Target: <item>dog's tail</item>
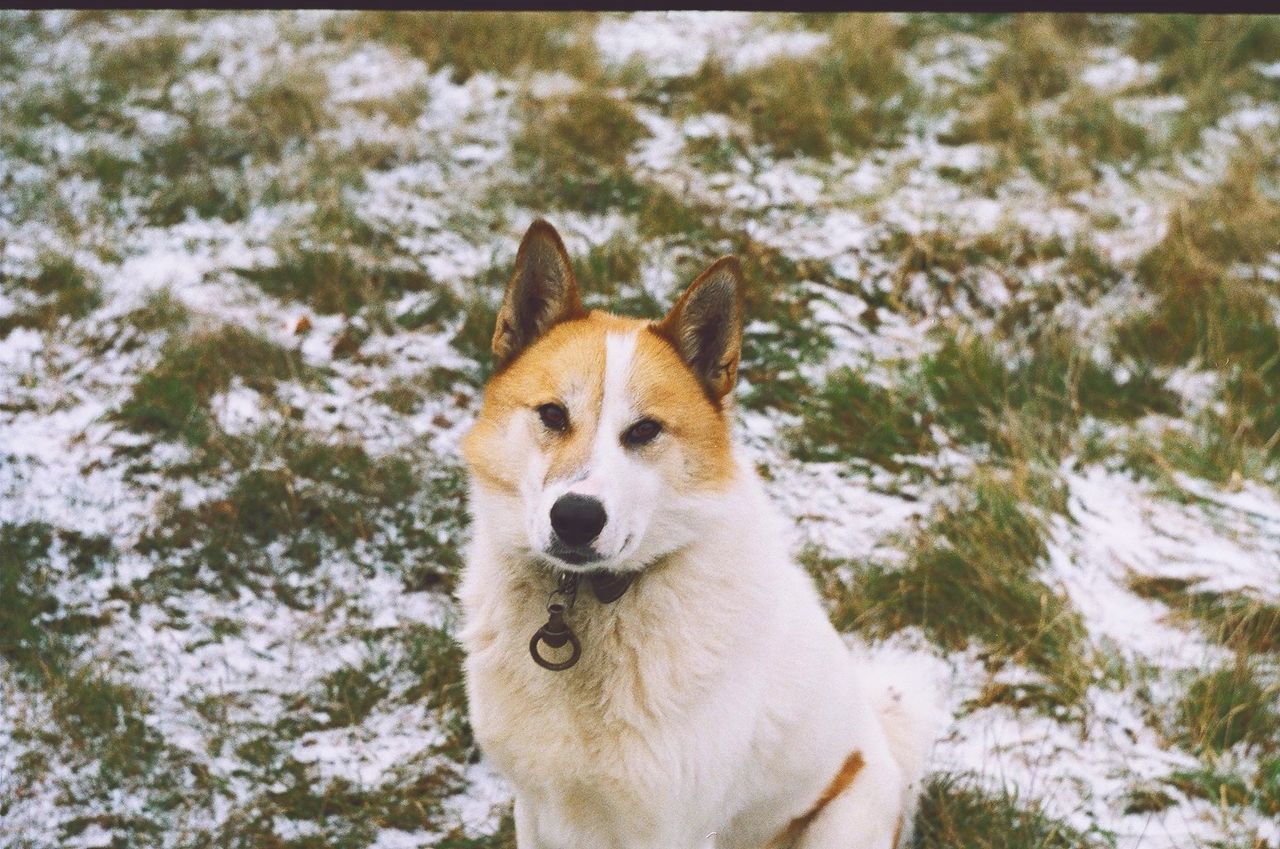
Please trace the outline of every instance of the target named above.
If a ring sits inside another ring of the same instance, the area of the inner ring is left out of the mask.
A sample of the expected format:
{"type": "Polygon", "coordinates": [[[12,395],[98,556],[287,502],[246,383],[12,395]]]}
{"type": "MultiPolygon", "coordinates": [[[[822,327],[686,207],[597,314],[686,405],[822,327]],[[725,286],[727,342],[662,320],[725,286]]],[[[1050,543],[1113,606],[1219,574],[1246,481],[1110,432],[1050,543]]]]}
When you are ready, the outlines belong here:
{"type": "Polygon", "coordinates": [[[942,663],[929,655],[884,648],[867,655],[862,675],[871,703],[883,726],[893,756],[904,776],[902,815],[897,846],[909,845],[916,807],[922,787],[928,757],[942,730],[946,717],[944,702],[942,663]]]}

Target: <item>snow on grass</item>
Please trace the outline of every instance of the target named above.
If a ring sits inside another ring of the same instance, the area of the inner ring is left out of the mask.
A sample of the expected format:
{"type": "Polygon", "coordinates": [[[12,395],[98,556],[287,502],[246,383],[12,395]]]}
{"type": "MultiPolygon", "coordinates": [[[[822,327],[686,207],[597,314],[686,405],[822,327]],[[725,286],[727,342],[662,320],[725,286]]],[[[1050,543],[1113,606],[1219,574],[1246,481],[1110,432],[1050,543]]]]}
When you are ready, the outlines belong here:
{"type": "MultiPolygon", "coordinates": [[[[1027,508],[1046,523],[1039,577],[1083,620],[1086,686],[1078,704],[1028,708],[999,695],[1035,690],[1043,676],[1014,661],[993,662],[977,644],[947,654],[956,720],[935,751],[934,768],[1012,790],[1078,832],[1123,849],[1209,845],[1229,837],[1280,848],[1280,833],[1260,802],[1218,804],[1177,776],[1216,770],[1250,786],[1280,743],[1204,756],[1177,742],[1173,716],[1189,676],[1234,654],[1129,585],[1134,578],[1192,580],[1194,589],[1280,602],[1280,498],[1264,476],[1221,486],[1173,470],[1158,485],[1132,470],[1119,446],[1212,409],[1227,375],[1191,366],[1157,371],[1184,404],[1183,414],[1098,424],[1100,449],[1076,432],[1053,463],[964,443],[928,417],[927,391],[909,387],[936,450],[887,470],[859,457],[808,463],[788,455],[788,435],[810,412],[781,392],[788,380],[809,392],[842,366],[886,386],[940,345],[934,333],[965,327],[1018,354],[1043,331],[1067,328],[1095,364],[1134,375],[1115,359],[1109,328],[1145,303],[1134,265],[1165,236],[1171,210],[1200,187],[1220,181],[1234,151],[1280,124],[1275,104],[1243,93],[1189,151],[1117,164],[1082,162],[1083,182],[1064,191],[989,143],[944,144],[948,131],[976,102],[991,62],[1005,49],[997,21],[957,33],[939,18],[903,51],[902,66],[921,95],[895,145],[822,158],[774,155],[730,110],[688,113],[671,107],[669,88],[713,57],[742,72],[782,56],[819,56],[830,35],[793,18],[729,13],[602,15],[592,33],[603,67],[500,75],[481,70],[462,80],[369,35],[343,36],[343,12],[84,17],[49,12],[0,67],[0,526],[52,529],[32,594],[51,606],[27,610],[69,668],[118,688],[116,713],[79,749],[63,741],[74,677],[29,680],[0,635],[0,841],[23,847],[219,843],[233,827],[270,840],[417,848],[463,838],[498,847],[511,790],[470,748],[448,639],[456,614],[449,592],[465,520],[457,445],[476,412],[491,308],[528,220],[548,214],[576,259],[619,242],[634,254],[638,279],[601,282],[663,302],[687,281],[690,254],[733,241],[783,277],[763,300],[795,307],[751,320],[747,336],[783,340],[744,365],[736,427],[774,502],[794,521],[793,548],[856,564],[901,565],[913,535],[978,472],[1053,483],[1062,494],[1027,508]],[[603,78],[610,98],[628,102],[648,135],[618,157],[630,179],[613,206],[589,212],[534,206],[514,153],[527,99],[593,91],[603,78]],[[186,400],[211,421],[203,441],[166,440],[115,417],[139,382],[192,334],[227,327],[253,332],[301,364],[289,378],[246,367],[186,400]],[[220,151],[221,136],[265,90],[271,107],[315,118],[310,131],[287,125],[193,180],[228,186],[231,205],[158,216],[146,180],[112,186],[111,163],[90,169],[94,150],[121,158],[129,175],[146,177],[164,140],[192,125],[195,159],[155,174],[162,188],[220,151]],[[290,257],[294,246],[367,255],[374,268],[414,271],[416,284],[322,312],[290,257]],[[171,77],[97,94],[104,59],[147,38],[178,44],[171,77]],[[154,735],[154,776],[101,779],[133,718],[154,735]],[[62,303],[36,279],[51,245],[83,271],[87,308],[62,303]],[[656,197],[723,244],[691,244],[682,231],[646,238],[656,197]],[[7,110],[33,92],[57,105],[64,89],[72,106],[20,121],[7,110]],[[296,276],[270,295],[251,274],[279,266],[296,276]],[[160,784],[181,774],[195,784],[169,809],[160,784]],[[819,334],[831,343],[815,353],[768,359],[819,334]],[[312,803],[340,792],[346,812],[317,814],[312,803]],[[416,792],[422,804],[388,812],[377,804],[416,792]],[[280,487],[258,502],[243,481],[280,487]],[[80,552],[70,532],[106,542],[80,552]],[[1166,799],[1153,808],[1132,801],[1146,791],[1166,799]],[[1076,249],[1096,251],[1098,268],[1084,267],[1076,249]]],[[[1076,77],[1156,140],[1189,108],[1184,92],[1152,92],[1159,61],[1140,61],[1119,44],[1093,44],[1076,77]]],[[[911,627],[890,639],[921,649],[927,636],[911,627]]],[[[1271,258],[1250,278],[1271,286],[1280,259],[1271,258]]],[[[1274,657],[1257,655],[1260,682],[1276,677],[1274,657]]],[[[1034,106],[1040,119],[1061,106],[1052,98],[1034,106]]]]}
{"type": "Polygon", "coordinates": [[[763,64],[776,55],[802,55],[812,52],[827,42],[828,38],[824,33],[803,30],[770,29],[748,14],[727,12],[705,13],[681,12],[652,12],[607,18],[595,28],[595,41],[607,63],[617,65],[639,60],[648,73],[658,77],[672,77],[692,74],[712,56],[728,60],[736,70],[763,64]]]}

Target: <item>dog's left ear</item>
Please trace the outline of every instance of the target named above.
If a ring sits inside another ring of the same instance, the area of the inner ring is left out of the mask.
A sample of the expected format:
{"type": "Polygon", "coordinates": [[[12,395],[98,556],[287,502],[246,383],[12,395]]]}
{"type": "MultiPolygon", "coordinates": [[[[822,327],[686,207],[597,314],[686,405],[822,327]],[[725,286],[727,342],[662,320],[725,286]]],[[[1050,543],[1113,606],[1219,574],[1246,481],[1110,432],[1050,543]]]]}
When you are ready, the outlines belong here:
{"type": "Polygon", "coordinates": [[[744,307],[743,278],[740,264],[736,257],[726,256],[717,260],[700,275],[682,295],[661,322],[654,329],[672,344],[702,384],[709,397],[717,403],[727,395],[735,384],[740,355],[744,307]]]}

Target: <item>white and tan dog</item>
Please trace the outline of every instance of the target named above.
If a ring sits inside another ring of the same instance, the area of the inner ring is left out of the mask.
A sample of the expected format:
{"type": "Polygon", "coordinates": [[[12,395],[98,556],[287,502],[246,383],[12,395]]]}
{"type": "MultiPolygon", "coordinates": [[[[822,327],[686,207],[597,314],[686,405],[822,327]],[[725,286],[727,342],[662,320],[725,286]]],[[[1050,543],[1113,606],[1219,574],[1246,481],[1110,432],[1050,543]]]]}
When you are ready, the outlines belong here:
{"type": "Polygon", "coordinates": [[[786,534],[753,469],[734,452],[727,407],[738,364],[743,312],[741,268],[731,256],[711,264],[658,323],[584,310],[563,244],[549,223],[533,223],[520,247],[492,343],[498,366],[463,450],[471,473],[472,538],[462,589],[467,686],[474,732],[484,753],[514,786],[519,849],[888,849],[904,841],[938,716],[933,685],[910,665],[888,670],[855,656],[829,623],[809,576],[789,557],[786,534]],[[549,622],[548,601],[568,607],[549,622]]]}

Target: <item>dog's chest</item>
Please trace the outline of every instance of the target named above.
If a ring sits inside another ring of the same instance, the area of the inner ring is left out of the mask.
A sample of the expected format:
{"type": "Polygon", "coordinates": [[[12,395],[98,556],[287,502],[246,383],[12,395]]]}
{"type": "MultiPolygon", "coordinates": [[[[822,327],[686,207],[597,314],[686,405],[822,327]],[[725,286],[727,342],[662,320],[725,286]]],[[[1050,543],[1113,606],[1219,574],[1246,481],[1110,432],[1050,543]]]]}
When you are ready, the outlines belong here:
{"type": "Polygon", "coordinates": [[[678,636],[653,627],[634,611],[597,611],[588,619],[578,614],[572,622],[583,644],[582,658],[575,667],[558,673],[536,666],[528,652],[528,638],[538,625],[490,631],[491,642],[469,647],[468,674],[474,725],[481,748],[518,787],[559,785],[559,795],[608,798],[650,792],[670,794],[672,777],[688,773],[679,762],[691,752],[677,741],[690,739],[692,717],[707,686],[702,673],[709,665],[678,636]]]}

